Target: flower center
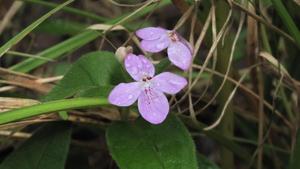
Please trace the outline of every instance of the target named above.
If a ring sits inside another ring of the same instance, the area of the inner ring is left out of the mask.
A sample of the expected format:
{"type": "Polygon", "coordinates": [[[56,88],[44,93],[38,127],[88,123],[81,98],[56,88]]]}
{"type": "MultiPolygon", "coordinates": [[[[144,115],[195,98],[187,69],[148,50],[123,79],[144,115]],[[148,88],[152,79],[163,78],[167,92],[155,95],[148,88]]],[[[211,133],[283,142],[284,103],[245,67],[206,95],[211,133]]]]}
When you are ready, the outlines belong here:
{"type": "Polygon", "coordinates": [[[169,34],[168,35],[170,39],[174,42],[179,41],[179,37],[177,35],[175,31],[171,31],[167,33],[169,34]]]}
{"type": "Polygon", "coordinates": [[[143,85],[145,92],[148,93],[148,92],[151,88],[151,81],[152,77],[146,76],[141,80],[144,82],[143,85]]]}
{"type": "Polygon", "coordinates": [[[142,80],[143,82],[147,82],[153,78],[148,76],[146,78],[145,76],[142,80]]]}

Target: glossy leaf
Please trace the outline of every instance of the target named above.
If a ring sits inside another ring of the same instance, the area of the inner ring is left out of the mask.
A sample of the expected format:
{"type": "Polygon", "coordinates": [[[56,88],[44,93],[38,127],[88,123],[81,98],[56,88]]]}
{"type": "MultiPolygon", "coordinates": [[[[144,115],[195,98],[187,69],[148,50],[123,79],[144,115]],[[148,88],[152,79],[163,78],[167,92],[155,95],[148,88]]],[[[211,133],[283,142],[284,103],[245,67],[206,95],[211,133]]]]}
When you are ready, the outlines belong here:
{"type": "Polygon", "coordinates": [[[70,124],[66,123],[57,122],[48,124],[41,129],[37,132],[29,139],[16,150],[9,155],[0,165],[0,169],[64,169],[66,159],[68,152],[70,142],[71,134],[71,129],[70,124]]]}
{"type": "MultiPolygon", "coordinates": [[[[52,91],[47,95],[46,100],[51,100],[60,99],[72,96],[77,93],[88,89],[102,86],[115,85],[120,82],[124,82],[125,80],[123,76],[124,72],[121,65],[117,60],[114,54],[110,52],[106,52],[100,51],[102,52],[93,52],[85,55],[80,58],[70,69],[59,83],[59,84],[54,87],[52,91]]],[[[97,93],[94,94],[97,96],[97,93]]]]}
{"type": "Polygon", "coordinates": [[[115,123],[108,128],[107,135],[107,141],[109,149],[113,158],[121,169],[197,169],[197,163],[194,144],[192,138],[183,124],[173,115],[170,115],[165,122],[159,125],[153,125],[140,118],[134,122],[121,122],[115,123]]]}

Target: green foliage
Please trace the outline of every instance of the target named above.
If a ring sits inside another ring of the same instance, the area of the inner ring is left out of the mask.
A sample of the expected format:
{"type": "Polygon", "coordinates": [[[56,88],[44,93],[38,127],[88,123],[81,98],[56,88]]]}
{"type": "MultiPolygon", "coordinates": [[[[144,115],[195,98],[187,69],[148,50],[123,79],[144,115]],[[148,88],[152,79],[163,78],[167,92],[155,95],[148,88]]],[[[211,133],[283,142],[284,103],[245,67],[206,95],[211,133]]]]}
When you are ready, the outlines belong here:
{"type": "Polygon", "coordinates": [[[79,33],[87,27],[87,26],[77,22],[65,20],[57,19],[53,20],[46,21],[36,28],[35,32],[44,32],[50,35],[75,35],[79,33]]]}
{"type": "MultiPolygon", "coordinates": [[[[71,38],[51,47],[50,47],[36,55],[51,59],[56,59],[60,57],[63,57],[63,55],[69,52],[71,52],[81,47],[102,35],[102,33],[100,32],[91,30],[87,30],[71,38]]],[[[49,61],[43,60],[38,60],[34,58],[29,58],[11,67],[12,70],[25,73],[30,71],[48,62],[49,61]]],[[[150,12],[157,8],[162,7],[171,3],[171,1],[169,0],[162,0],[159,5],[151,6],[146,7],[145,9],[139,12],[132,16],[130,12],[114,19],[105,22],[105,24],[109,24],[111,25],[116,23],[128,16],[130,15],[131,20],[132,19],[137,18],[149,13],[150,12]]]]}
{"type": "Polygon", "coordinates": [[[66,158],[68,153],[71,135],[71,127],[69,123],[62,122],[58,122],[52,123],[46,125],[37,132],[29,139],[16,150],[9,155],[0,165],[0,169],[64,169],[66,158]]]}
{"type": "Polygon", "coordinates": [[[34,29],[44,21],[52,15],[61,9],[65,6],[69,4],[75,0],[70,0],[58,6],[49,12],[44,15],[40,18],[31,24],[23,30],[22,31],[7,42],[0,48],[0,57],[6,52],[14,45],[18,43],[20,41],[34,29]]]}
{"type": "Polygon", "coordinates": [[[289,14],[288,11],[283,4],[281,0],[271,0],[277,12],[285,26],[288,30],[294,39],[298,47],[300,48],[300,32],[298,28],[292,18],[289,14]]]}
{"type": "MultiPolygon", "coordinates": [[[[55,86],[51,92],[47,95],[46,100],[52,100],[61,99],[72,96],[78,92],[82,92],[92,88],[103,86],[115,85],[126,80],[123,76],[124,72],[123,72],[121,64],[117,60],[114,54],[110,52],[98,51],[100,52],[93,52],[85,55],[80,58],[70,69],[66,74],[59,84],[55,86]]],[[[98,87],[99,91],[98,92],[101,93],[102,89],[98,87]]],[[[97,91],[94,95],[98,97],[97,91]]],[[[91,98],[91,91],[89,95],[91,98]]],[[[104,87],[104,93],[106,90],[104,87]]]]}
{"type": "Polygon", "coordinates": [[[73,99],[65,99],[47,102],[40,104],[25,107],[4,112],[3,111],[0,115],[0,124],[3,124],[27,118],[44,114],[52,113],[54,112],[68,110],[73,109],[77,109],[91,107],[97,107],[105,105],[109,104],[108,103],[106,99],[107,98],[77,98],[73,99]]]}
{"type": "Polygon", "coordinates": [[[134,122],[117,122],[110,126],[107,131],[107,142],[112,156],[116,161],[121,169],[193,169],[197,169],[197,163],[194,143],[190,135],[183,124],[173,115],[169,115],[167,119],[163,124],[157,125],[152,125],[142,119],[141,118],[134,122]]]}
{"type": "Polygon", "coordinates": [[[204,156],[200,154],[197,155],[198,161],[198,168],[201,169],[220,169],[218,166],[209,160],[204,156]]]}
{"type": "Polygon", "coordinates": [[[293,153],[292,154],[290,160],[289,168],[287,169],[299,169],[300,167],[300,160],[299,162],[300,154],[300,131],[298,131],[297,135],[296,142],[293,153]]]}
{"type": "Polygon", "coordinates": [[[164,58],[166,59],[162,59],[157,65],[155,65],[156,74],[158,74],[162,72],[169,66],[170,66],[171,63],[168,58],[164,58]]]}
{"type": "MultiPolygon", "coordinates": [[[[40,56],[51,59],[56,59],[60,56],[61,56],[78,48],[93,40],[101,34],[99,32],[90,30],[91,31],[86,31],[75,36],[65,41],[47,49],[37,54],[39,56],[40,56]]],[[[11,67],[12,70],[20,72],[28,72],[34,69],[43,64],[47,63],[49,61],[34,59],[36,58],[29,58],[11,67]]]]}
{"type": "MultiPolygon", "coordinates": [[[[62,10],[63,11],[80,16],[87,18],[89,18],[99,22],[107,21],[108,19],[104,17],[99,16],[95,14],[82,10],[70,7],[63,7],[62,10]]],[[[45,6],[51,8],[55,8],[60,5],[58,4],[46,1],[40,0],[21,0],[28,3],[38,4],[39,5],[45,6]]]]}

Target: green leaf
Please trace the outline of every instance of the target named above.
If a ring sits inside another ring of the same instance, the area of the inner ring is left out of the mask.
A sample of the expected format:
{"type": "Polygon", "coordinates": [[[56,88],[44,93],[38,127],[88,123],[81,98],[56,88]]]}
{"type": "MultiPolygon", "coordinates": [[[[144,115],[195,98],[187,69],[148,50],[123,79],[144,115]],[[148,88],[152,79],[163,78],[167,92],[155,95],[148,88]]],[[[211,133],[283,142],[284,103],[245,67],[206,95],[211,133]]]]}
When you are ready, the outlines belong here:
{"type": "MultiPolygon", "coordinates": [[[[93,13],[92,13],[82,10],[76,8],[68,7],[63,7],[62,10],[63,11],[80,16],[84,17],[85,18],[89,18],[99,22],[107,21],[110,19],[108,18],[102,17],[97,15],[93,13]]],[[[54,3],[41,0],[21,0],[27,3],[32,3],[37,4],[51,8],[54,8],[58,6],[59,4],[54,3]]]]}
{"type": "MultiPolygon", "coordinates": [[[[102,35],[102,34],[103,33],[92,30],[88,30],[81,33],[69,39],[51,47],[50,47],[43,51],[37,54],[37,55],[42,57],[46,57],[50,59],[55,59],[61,57],[63,57],[67,52],[71,52],[81,47],[102,35]]],[[[154,4],[145,8],[139,12],[133,15],[132,16],[132,12],[130,12],[114,19],[105,22],[105,24],[109,24],[111,25],[116,23],[128,16],[130,16],[131,20],[142,16],[158,8],[160,8],[167,5],[171,3],[171,1],[169,0],[163,0],[158,4],[154,4]]],[[[9,68],[12,69],[12,70],[25,73],[30,71],[48,62],[44,60],[39,60],[32,58],[23,61],[9,68]]]]}
{"type": "Polygon", "coordinates": [[[296,43],[299,48],[300,48],[300,32],[296,24],[293,20],[293,19],[288,12],[288,11],[285,7],[281,0],[271,0],[278,14],[285,26],[288,30],[289,32],[295,40],[296,43]]]}
{"type": "Polygon", "coordinates": [[[290,160],[289,169],[299,169],[300,167],[300,159],[299,161],[300,157],[300,131],[298,131],[297,135],[296,142],[293,153],[292,154],[290,160]]]}
{"type": "Polygon", "coordinates": [[[27,118],[44,114],[52,113],[54,112],[67,110],[74,109],[86,108],[91,107],[98,107],[109,104],[108,103],[108,101],[104,98],[76,98],[72,99],[66,99],[53,101],[25,107],[8,111],[0,113],[0,124],[4,124],[10,122],[19,120],[27,118]]]}
{"type": "Polygon", "coordinates": [[[108,86],[102,86],[92,87],[79,91],[77,95],[74,96],[76,97],[98,97],[107,98],[110,92],[113,88],[115,86],[110,85],[108,86]]]}
{"type": "Polygon", "coordinates": [[[197,169],[197,163],[194,144],[192,138],[183,124],[173,115],[169,115],[166,121],[159,125],[153,125],[145,121],[141,118],[134,122],[118,122],[111,125],[107,131],[107,141],[109,149],[113,158],[121,169],[197,169]]]}
{"type": "Polygon", "coordinates": [[[78,22],[71,21],[59,19],[54,19],[56,20],[49,20],[44,22],[35,29],[35,32],[41,32],[46,33],[50,35],[75,35],[83,31],[87,26],[82,24],[78,22]]]}
{"type": "Polygon", "coordinates": [[[68,152],[70,142],[71,134],[71,127],[69,123],[60,123],[57,122],[48,124],[42,128],[16,150],[9,155],[0,165],[0,169],[64,169],[66,159],[68,152]]]}
{"type": "MultiPolygon", "coordinates": [[[[101,33],[91,30],[90,31],[86,31],[75,36],[65,41],[47,49],[37,54],[39,56],[40,56],[51,59],[56,59],[66,53],[76,49],[80,47],[93,40],[101,34],[101,33]]],[[[9,68],[12,70],[25,73],[30,71],[39,66],[48,62],[49,61],[34,59],[36,58],[29,58],[9,68]]]]}
{"type": "Polygon", "coordinates": [[[197,155],[198,161],[198,169],[220,169],[218,166],[211,161],[206,158],[206,157],[200,154],[197,155]]]}
{"type": "Polygon", "coordinates": [[[126,80],[123,76],[124,72],[121,65],[117,60],[114,54],[110,52],[98,51],[100,52],[95,52],[89,53],[81,57],[71,68],[66,74],[62,80],[49,93],[46,97],[46,100],[52,100],[61,99],[72,96],[78,92],[84,90],[91,88],[96,87],[111,85],[115,85],[126,80]]]}
{"type": "Polygon", "coordinates": [[[65,6],[69,4],[75,0],[70,0],[58,6],[49,12],[44,15],[40,18],[31,24],[22,31],[15,36],[6,43],[0,48],[0,57],[6,52],[14,45],[20,41],[28,34],[40,24],[52,15],[61,9],[65,6]]]}
{"type": "Polygon", "coordinates": [[[168,58],[166,58],[162,59],[157,65],[155,65],[156,74],[158,74],[162,72],[168,67],[172,64],[171,63],[168,58]]]}

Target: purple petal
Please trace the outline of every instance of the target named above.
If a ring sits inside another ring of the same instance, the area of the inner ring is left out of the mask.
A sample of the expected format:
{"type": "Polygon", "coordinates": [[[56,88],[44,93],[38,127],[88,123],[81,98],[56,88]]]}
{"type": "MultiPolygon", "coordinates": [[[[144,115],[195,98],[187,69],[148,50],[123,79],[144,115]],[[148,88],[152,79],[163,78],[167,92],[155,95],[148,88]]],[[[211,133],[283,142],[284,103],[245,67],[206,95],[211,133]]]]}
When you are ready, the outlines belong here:
{"type": "Polygon", "coordinates": [[[142,40],[141,43],[141,48],[148,52],[152,52],[154,53],[159,52],[163,50],[169,46],[170,44],[170,40],[167,34],[167,33],[163,35],[158,39],[152,40],[142,40]]]}
{"type": "Polygon", "coordinates": [[[193,48],[191,44],[185,39],[181,36],[179,35],[178,34],[180,41],[181,42],[186,46],[187,46],[190,51],[191,54],[193,54],[193,48]]]}
{"type": "Polygon", "coordinates": [[[137,56],[133,54],[128,54],[125,59],[125,67],[127,71],[131,76],[131,77],[137,81],[141,80],[145,77],[153,77],[155,72],[155,69],[153,65],[145,56],[141,55],[137,56]]]}
{"type": "Polygon", "coordinates": [[[162,92],[151,89],[150,90],[144,91],[141,94],[138,99],[138,108],[141,115],[144,119],[153,124],[158,124],[164,121],[166,118],[169,111],[169,105],[168,101],[166,97],[162,92]]]}
{"type": "Polygon", "coordinates": [[[109,102],[114,105],[121,106],[128,106],[133,104],[137,99],[140,95],[142,90],[142,84],[139,82],[133,82],[131,83],[121,83],[114,88],[111,92],[108,98],[109,102]]]}
{"type": "Polygon", "coordinates": [[[158,27],[146,27],[148,28],[143,28],[136,31],[136,35],[142,39],[148,40],[152,40],[157,39],[163,35],[164,34],[166,34],[166,30],[162,28],[158,27]]]}
{"type": "Polygon", "coordinates": [[[192,60],[192,55],[188,47],[181,42],[172,42],[168,48],[168,56],[171,62],[178,67],[184,70],[186,70],[190,67],[192,60]]]}
{"type": "Polygon", "coordinates": [[[168,72],[164,72],[164,73],[159,74],[152,79],[153,84],[155,88],[163,92],[170,94],[175,94],[177,93],[184,88],[187,84],[187,80],[184,78],[180,76],[173,73],[168,72]]]}

